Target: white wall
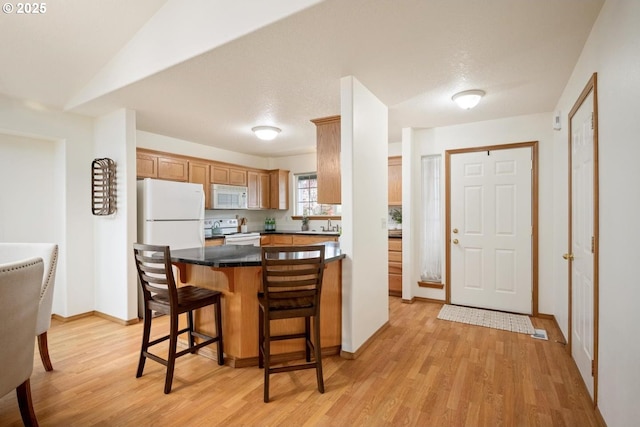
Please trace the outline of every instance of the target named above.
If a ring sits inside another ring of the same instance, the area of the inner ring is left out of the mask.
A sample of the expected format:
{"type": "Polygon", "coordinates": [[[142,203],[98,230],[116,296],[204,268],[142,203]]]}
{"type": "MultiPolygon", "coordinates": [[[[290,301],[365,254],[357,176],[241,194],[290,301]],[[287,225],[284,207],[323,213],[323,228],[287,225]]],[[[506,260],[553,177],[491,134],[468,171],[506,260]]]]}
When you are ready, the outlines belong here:
{"type": "MultiPolygon", "coordinates": [[[[555,291],[553,265],[553,252],[547,249],[552,248],[554,233],[554,216],[552,203],[554,188],[554,139],[551,113],[535,114],[431,129],[415,129],[411,132],[403,132],[403,148],[411,157],[411,162],[403,162],[403,168],[411,168],[405,179],[403,169],[403,213],[408,210],[412,215],[411,228],[416,231],[412,235],[420,235],[421,201],[421,165],[421,156],[438,154],[442,156],[442,172],[444,177],[444,155],[446,150],[452,149],[533,141],[538,141],[539,155],[539,277],[539,303],[538,308],[541,313],[551,314],[555,312],[555,291]],[[404,203],[407,198],[411,201],[410,207],[404,203]],[[404,194],[406,185],[408,194],[404,194]]],[[[445,291],[418,287],[417,283],[420,275],[420,256],[414,256],[413,265],[408,265],[408,283],[403,279],[403,298],[420,297],[445,300],[445,291]],[[404,290],[406,285],[410,294],[406,296],[404,290]]],[[[420,242],[414,238],[405,249],[407,242],[403,242],[403,250],[420,254],[420,242]]],[[[403,224],[403,240],[407,230],[403,224]]],[[[444,195],[444,180],[442,190],[444,195]]]]}
{"type": "Polygon", "coordinates": [[[347,258],[343,261],[343,304],[342,349],[347,352],[355,353],[388,319],[387,208],[387,164],[388,148],[387,135],[388,111],[386,106],[353,77],[343,77],[341,81],[341,133],[342,217],[343,231],[340,241],[347,258]]]}
{"type": "Polygon", "coordinates": [[[137,318],[137,279],[132,253],[132,245],[136,240],[136,203],[135,112],[128,110],[120,110],[96,119],[94,131],[95,151],[95,158],[109,157],[116,162],[117,205],[116,213],[108,216],[94,216],[95,254],[95,310],[119,319],[128,320],[137,318]]]}
{"type": "MultiPolygon", "coordinates": [[[[38,213],[29,212],[25,209],[22,216],[12,217],[11,228],[24,235],[11,235],[12,240],[30,241],[36,237],[31,234],[35,214],[45,222],[52,221],[55,231],[45,237],[58,243],[60,252],[54,293],[53,312],[65,317],[93,310],[94,251],[93,224],[90,206],[90,168],[93,152],[92,120],[81,116],[50,110],[44,107],[0,96],[0,134],[21,136],[33,140],[50,141],[55,147],[45,155],[52,163],[49,170],[45,166],[45,174],[53,179],[55,199],[51,205],[39,204],[38,213]]],[[[23,154],[14,153],[5,155],[3,150],[3,161],[7,164],[18,164],[33,174],[33,180],[45,180],[37,169],[23,163],[23,154]]],[[[3,185],[10,185],[14,190],[13,195],[28,194],[33,190],[33,181],[13,179],[9,181],[3,181],[3,185]]],[[[15,199],[7,203],[21,203],[15,199]]],[[[48,196],[42,195],[43,200],[48,200],[48,196]]],[[[45,187],[50,184],[42,182],[45,187]]]]}
{"type": "Polygon", "coordinates": [[[61,224],[59,213],[62,209],[61,198],[63,194],[62,183],[57,183],[56,166],[55,161],[56,141],[38,139],[0,133],[0,182],[2,186],[0,193],[0,242],[56,242],[60,240],[59,228],[61,224]]]}
{"type": "MultiPolygon", "coordinates": [[[[636,162],[640,157],[640,123],[637,106],[640,95],[640,25],[640,3],[636,0],[607,0],[603,7],[569,81],[558,103],[557,109],[563,113],[563,129],[555,138],[557,165],[555,204],[565,213],[556,216],[556,233],[559,237],[553,251],[556,258],[566,249],[566,220],[567,156],[568,128],[566,122],[568,113],[592,74],[597,71],[599,126],[599,206],[600,210],[599,275],[600,292],[599,297],[599,362],[598,407],[609,427],[637,425],[640,415],[638,400],[640,393],[640,371],[637,364],[640,359],[640,341],[637,337],[640,314],[638,303],[640,299],[640,265],[636,243],[640,238],[640,230],[635,223],[640,216],[640,198],[639,194],[640,172],[636,162]]],[[[566,335],[568,306],[566,268],[561,262],[554,277],[557,287],[554,297],[558,300],[556,315],[566,335]]]]}
{"type": "MultiPolygon", "coordinates": [[[[2,191],[0,191],[0,242],[50,242],[59,244],[65,240],[64,201],[65,197],[64,186],[64,142],[55,140],[46,140],[7,134],[0,132],[0,180],[2,191]]],[[[54,297],[52,312],[58,314],[64,312],[65,305],[63,295],[66,288],[66,260],[59,258],[56,276],[56,282],[62,283],[54,288],[54,297]]]]}

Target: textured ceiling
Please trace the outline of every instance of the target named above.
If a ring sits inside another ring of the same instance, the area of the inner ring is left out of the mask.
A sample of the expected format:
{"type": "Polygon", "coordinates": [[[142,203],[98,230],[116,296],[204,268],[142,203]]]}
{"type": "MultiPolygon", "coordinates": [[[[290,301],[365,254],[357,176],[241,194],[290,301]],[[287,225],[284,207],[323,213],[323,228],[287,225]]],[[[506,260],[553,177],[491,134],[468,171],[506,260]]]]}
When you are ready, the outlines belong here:
{"type": "MultiPolygon", "coordinates": [[[[389,142],[400,141],[402,127],[434,127],[525,114],[548,112],[554,108],[601,7],[603,0],[487,0],[481,1],[462,0],[327,0],[157,73],[72,108],[71,112],[98,116],[123,107],[136,110],[138,129],[244,153],[265,156],[283,156],[313,151],[315,147],[315,127],[309,120],[340,113],[340,77],[353,75],[389,107],[389,142]],[[476,110],[459,110],[449,99],[457,91],[478,88],[488,92],[476,110]],[[252,126],[270,124],[283,128],[280,136],[272,142],[260,142],[249,132],[252,126]]],[[[0,38],[20,41],[0,48],[0,91],[13,97],[38,101],[62,109],[161,6],[163,1],[119,1],[75,0],[52,5],[46,15],[17,21],[15,16],[0,16],[0,38]]]]}

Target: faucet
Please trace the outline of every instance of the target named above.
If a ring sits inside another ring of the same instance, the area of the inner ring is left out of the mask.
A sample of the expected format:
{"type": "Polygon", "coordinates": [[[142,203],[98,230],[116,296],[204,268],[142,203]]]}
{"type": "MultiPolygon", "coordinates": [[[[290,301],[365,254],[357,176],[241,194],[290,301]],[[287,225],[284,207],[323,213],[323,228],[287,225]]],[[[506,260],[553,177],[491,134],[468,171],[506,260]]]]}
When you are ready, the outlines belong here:
{"type": "Polygon", "coordinates": [[[329,218],[327,221],[327,226],[326,228],[323,226],[320,227],[323,232],[330,232],[334,231],[336,232],[340,232],[340,226],[338,225],[331,226],[331,221],[329,218]]]}

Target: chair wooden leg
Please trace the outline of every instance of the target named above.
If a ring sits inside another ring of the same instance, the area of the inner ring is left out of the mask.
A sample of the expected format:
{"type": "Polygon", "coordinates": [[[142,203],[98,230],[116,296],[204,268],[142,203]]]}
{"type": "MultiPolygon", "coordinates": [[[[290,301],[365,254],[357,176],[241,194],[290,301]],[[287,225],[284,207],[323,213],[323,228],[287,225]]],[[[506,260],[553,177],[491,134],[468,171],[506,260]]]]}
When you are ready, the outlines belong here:
{"type": "Polygon", "coordinates": [[[167,368],[164,392],[165,394],[169,394],[171,390],[176,357],[176,353],[178,336],[178,319],[177,315],[172,315],[170,322],[170,330],[169,347],[167,361],[167,368]]]}
{"type": "Polygon", "coordinates": [[[23,422],[26,427],[37,427],[38,425],[37,419],[34,411],[30,387],[30,379],[27,379],[21,384],[16,388],[17,397],[20,411],[23,422]]]}
{"type": "Polygon", "coordinates": [[[191,350],[192,355],[196,351],[192,349],[195,346],[195,341],[193,333],[194,329],[193,322],[193,312],[189,310],[186,314],[187,318],[188,330],[189,330],[188,335],[188,341],[189,347],[191,350]]]}
{"type": "Polygon", "coordinates": [[[143,332],[139,362],[137,370],[136,377],[138,378],[142,376],[145,364],[146,359],[145,352],[147,352],[149,347],[150,332],[151,328],[151,323],[152,311],[146,308],[144,312],[143,327],[143,332]]]}
{"type": "Polygon", "coordinates": [[[311,331],[310,324],[310,317],[305,317],[305,354],[306,362],[310,362],[311,360],[311,342],[310,329],[311,331]]]}
{"type": "Polygon", "coordinates": [[[41,334],[38,335],[38,346],[41,360],[46,371],[52,371],[53,367],[49,356],[47,336],[47,330],[41,334]]]}
{"type": "Polygon", "coordinates": [[[324,386],[322,364],[322,352],[320,338],[320,318],[319,313],[314,317],[314,345],[316,365],[316,371],[317,377],[318,389],[320,393],[324,393],[324,386]]]}
{"type": "Polygon", "coordinates": [[[259,334],[258,347],[259,351],[258,358],[258,364],[259,368],[264,368],[264,313],[262,309],[263,308],[259,308],[259,325],[258,330],[259,334]]]}
{"type": "Polygon", "coordinates": [[[224,355],[222,326],[222,322],[221,307],[222,309],[220,298],[218,298],[217,304],[214,304],[214,308],[216,313],[216,328],[218,340],[217,343],[217,351],[218,365],[224,365],[224,355]]]}
{"type": "Polygon", "coordinates": [[[265,315],[264,324],[264,402],[267,403],[269,402],[269,387],[270,365],[270,335],[271,337],[270,328],[270,321],[265,315]]]}

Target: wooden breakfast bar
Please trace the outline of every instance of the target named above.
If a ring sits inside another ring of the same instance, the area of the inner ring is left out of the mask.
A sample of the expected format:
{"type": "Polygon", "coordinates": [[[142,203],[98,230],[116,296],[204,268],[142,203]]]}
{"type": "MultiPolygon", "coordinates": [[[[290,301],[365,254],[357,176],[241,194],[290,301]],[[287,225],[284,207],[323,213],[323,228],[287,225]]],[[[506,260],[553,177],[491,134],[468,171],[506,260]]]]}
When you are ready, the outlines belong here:
{"type": "MultiPolygon", "coordinates": [[[[258,306],[257,293],[262,289],[261,260],[261,247],[234,245],[222,245],[171,251],[172,262],[179,270],[177,281],[181,284],[187,284],[223,292],[222,315],[225,363],[232,367],[242,367],[258,365],[258,306]]],[[[322,243],[325,247],[325,268],[321,298],[321,346],[323,355],[340,354],[341,342],[342,286],[342,261],[344,257],[337,242],[322,243]]],[[[304,339],[272,343],[273,360],[289,358],[294,355],[304,357],[304,339]]],[[[215,334],[215,320],[211,310],[198,310],[194,317],[195,327],[206,333],[215,334]]],[[[274,333],[289,333],[304,330],[303,319],[284,319],[271,322],[274,333]]],[[[200,350],[201,354],[215,359],[215,352],[206,347],[200,350]]]]}

